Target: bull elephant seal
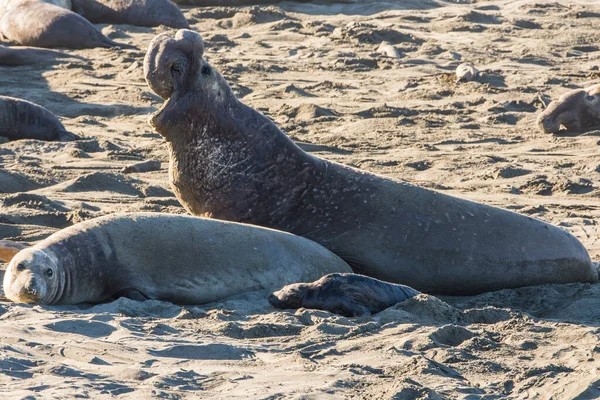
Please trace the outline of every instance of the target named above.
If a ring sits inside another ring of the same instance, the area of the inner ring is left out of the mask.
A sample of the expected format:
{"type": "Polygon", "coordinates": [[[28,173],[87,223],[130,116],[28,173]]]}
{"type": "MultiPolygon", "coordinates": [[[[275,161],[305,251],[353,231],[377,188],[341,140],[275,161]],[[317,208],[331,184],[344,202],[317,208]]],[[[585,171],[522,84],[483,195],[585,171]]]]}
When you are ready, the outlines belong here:
{"type": "Polygon", "coordinates": [[[63,125],[53,113],[43,107],[31,102],[25,100],[4,96],[0,96],[0,136],[6,137],[10,140],[31,139],[50,141],[70,141],[80,139],[77,135],[67,131],[63,125]]]}
{"type": "Polygon", "coordinates": [[[342,273],[332,273],[312,283],[297,283],[288,285],[269,296],[268,301],[275,307],[282,309],[288,309],[307,308],[324,310],[350,317],[370,316],[420,293],[407,286],[384,282],[379,280],[362,275],[342,273]]]}
{"type": "Polygon", "coordinates": [[[42,64],[46,65],[58,62],[58,59],[70,58],[82,60],[82,58],[57,51],[28,47],[9,47],[0,45],[0,66],[17,66],[38,64],[42,64]]]}
{"type": "Polygon", "coordinates": [[[153,91],[166,100],[162,107],[150,117],[149,123],[166,140],[170,154],[170,180],[177,197],[190,213],[226,220],[255,224],[289,232],[314,240],[344,259],[356,272],[390,282],[401,283],[429,293],[470,294],[507,288],[546,283],[595,282],[599,278],[587,252],[576,238],[564,230],[530,217],[381,177],[307,154],[296,145],[267,117],[240,102],[224,79],[203,57],[204,44],[199,34],[181,29],[174,38],[164,33],[155,37],[149,47],[144,64],[146,80],[153,91]]]}
{"type": "Polygon", "coordinates": [[[52,4],[33,0],[6,0],[4,7],[5,11],[0,14],[0,36],[5,40],[15,42],[21,45],[49,48],[65,48],[78,49],[100,47],[110,47],[117,46],[125,48],[136,48],[132,46],[117,43],[105,36],[88,21],[79,15],[71,11],[52,4]]]}
{"type": "Polygon", "coordinates": [[[561,125],[571,131],[580,131],[585,128],[600,127],[600,83],[584,89],[579,89],[570,91],[564,94],[557,100],[551,102],[545,110],[538,116],[538,124],[541,130],[547,133],[555,134],[559,132],[561,125]]]}
{"type": "Polygon", "coordinates": [[[241,224],[186,216],[154,213],[129,213],[106,216],[86,221],[57,232],[34,246],[21,251],[13,257],[6,271],[3,285],[6,297],[16,302],[55,304],[98,303],[121,295],[137,300],[154,299],[183,304],[203,304],[248,291],[267,289],[274,290],[291,283],[311,281],[333,272],[351,272],[350,267],[338,257],[321,246],[309,240],[283,232],[241,224]]]}
{"type": "Polygon", "coordinates": [[[149,27],[153,27],[163,25],[175,28],[188,28],[189,24],[182,13],[178,6],[174,4],[169,0],[131,0],[125,2],[121,0],[72,0],[73,4],[73,11],[81,15],[93,23],[103,23],[126,24],[149,27]]]}

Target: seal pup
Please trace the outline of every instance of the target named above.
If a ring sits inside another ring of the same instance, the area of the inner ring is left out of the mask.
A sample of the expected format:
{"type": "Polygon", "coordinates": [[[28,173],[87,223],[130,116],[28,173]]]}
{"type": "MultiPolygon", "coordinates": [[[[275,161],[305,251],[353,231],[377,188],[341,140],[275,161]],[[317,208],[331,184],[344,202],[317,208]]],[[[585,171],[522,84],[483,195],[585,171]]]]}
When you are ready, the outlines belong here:
{"type": "Polygon", "coordinates": [[[312,283],[299,283],[288,285],[270,295],[267,299],[272,306],[282,309],[291,309],[304,308],[325,310],[348,317],[356,317],[369,316],[419,294],[419,292],[407,286],[390,283],[362,275],[347,273],[332,273],[312,283]]]}
{"type": "Polygon", "coordinates": [[[147,172],[156,171],[160,170],[161,166],[160,160],[148,160],[144,161],[130,164],[122,168],[120,172],[123,173],[142,173],[147,172]]]}
{"type": "Polygon", "coordinates": [[[225,80],[203,57],[204,43],[199,34],[188,30],[179,30],[174,38],[164,33],[155,37],[149,46],[144,63],[146,81],[154,92],[166,100],[160,109],[150,117],[149,124],[165,139],[170,155],[170,180],[177,198],[191,214],[269,227],[303,236],[319,243],[344,259],[356,272],[390,282],[404,284],[428,293],[469,294],[544,283],[596,282],[599,277],[586,250],[576,238],[565,230],[530,217],[385,178],[306,154],[268,118],[238,100],[225,80]]]}
{"type": "Polygon", "coordinates": [[[17,66],[39,64],[43,64],[45,65],[58,62],[58,59],[69,58],[83,60],[83,58],[67,54],[62,52],[50,50],[31,47],[9,47],[0,45],[0,66],[17,66]]]}
{"type": "Polygon", "coordinates": [[[583,89],[578,89],[570,91],[562,95],[558,100],[552,101],[544,111],[539,116],[537,120],[538,126],[543,132],[555,134],[559,132],[561,125],[571,131],[580,131],[585,128],[600,127],[600,83],[583,89]]]}
{"type": "Polygon", "coordinates": [[[73,6],[72,10],[93,23],[102,23],[127,24],[139,26],[152,27],[163,25],[175,28],[189,28],[189,24],[182,13],[178,6],[167,0],[130,0],[126,1],[118,0],[73,0],[73,6]]]}
{"type": "Polygon", "coordinates": [[[318,244],[304,238],[287,233],[248,225],[181,215],[153,213],[125,213],[101,217],[82,222],[57,232],[30,248],[22,250],[13,257],[6,270],[3,286],[6,297],[13,301],[40,304],[64,304],[97,303],[122,296],[138,300],[150,299],[168,301],[179,304],[204,304],[249,291],[278,289],[287,284],[312,281],[330,273],[352,271],[344,261],[318,244]]]}
{"type": "Polygon", "coordinates": [[[28,247],[26,244],[7,240],[0,240],[0,261],[8,262],[20,251],[28,247]]]}
{"type": "Polygon", "coordinates": [[[71,141],[80,139],[80,137],[72,133],[67,131],[63,125],[53,113],[41,106],[25,100],[4,96],[0,96],[0,136],[6,137],[10,140],[31,139],[50,141],[71,141]]]}
{"type": "Polygon", "coordinates": [[[124,48],[134,48],[136,47],[118,43],[105,36],[88,21],[79,15],[71,11],[52,4],[34,0],[6,0],[4,7],[4,12],[0,13],[0,37],[4,39],[21,45],[48,48],[66,48],[77,49],[101,47],[107,48],[116,46],[124,48]]]}

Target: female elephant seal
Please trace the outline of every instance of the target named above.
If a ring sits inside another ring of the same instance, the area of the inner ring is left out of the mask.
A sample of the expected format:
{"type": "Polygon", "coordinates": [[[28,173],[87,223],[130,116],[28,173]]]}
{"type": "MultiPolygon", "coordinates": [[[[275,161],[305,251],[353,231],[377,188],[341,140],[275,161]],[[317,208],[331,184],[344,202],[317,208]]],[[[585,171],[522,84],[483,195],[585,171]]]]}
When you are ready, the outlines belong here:
{"type": "Polygon", "coordinates": [[[58,59],[67,58],[83,60],[83,58],[56,51],[29,47],[9,47],[0,45],[0,66],[17,66],[37,64],[42,64],[46,65],[56,63],[58,59]]]}
{"type": "Polygon", "coordinates": [[[0,96],[0,136],[6,137],[10,140],[31,139],[50,141],[70,141],[80,139],[77,135],[67,131],[63,125],[53,113],[43,107],[31,102],[25,100],[4,96],[0,96]]]}
{"type": "Polygon", "coordinates": [[[34,0],[5,0],[3,6],[4,10],[0,15],[0,36],[5,40],[12,41],[22,45],[49,48],[55,47],[77,49],[100,47],[110,47],[117,46],[127,48],[135,48],[131,46],[117,43],[105,36],[88,21],[79,15],[71,11],[52,4],[34,0]]]}
{"type": "Polygon", "coordinates": [[[555,134],[559,132],[561,125],[571,131],[578,132],[585,128],[600,127],[600,83],[584,89],[578,89],[570,91],[564,94],[557,100],[551,102],[545,110],[538,116],[538,125],[543,132],[555,134]]]}
{"type": "Polygon", "coordinates": [[[55,233],[33,247],[25,249],[16,254],[9,264],[4,279],[4,293],[10,300],[29,303],[58,304],[96,303],[122,295],[138,300],[152,299],[169,301],[180,304],[203,304],[248,291],[267,289],[274,290],[291,283],[311,281],[330,273],[351,271],[348,265],[338,257],[314,242],[283,232],[241,224],[186,216],[154,213],[130,213],[101,217],[83,222],[55,233]]]}
{"type": "Polygon", "coordinates": [[[407,286],[384,282],[379,280],[362,275],[343,273],[334,273],[325,276],[315,282],[309,283],[299,283],[288,285],[269,296],[268,301],[275,307],[282,309],[294,309],[301,308],[320,309],[350,317],[370,316],[420,293],[407,286]]]}
{"type": "Polygon", "coordinates": [[[93,23],[103,23],[126,24],[141,26],[152,27],[163,25],[175,28],[188,28],[189,25],[178,6],[174,4],[169,0],[131,0],[127,1],[117,0],[72,0],[73,6],[72,10],[87,19],[93,23]]]}
{"type": "Polygon", "coordinates": [[[546,283],[593,282],[599,279],[587,252],[578,240],[566,231],[538,220],[494,207],[457,198],[385,178],[312,156],[301,150],[266,117],[240,102],[220,74],[203,58],[204,44],[199,34],[181,29],[174,38],[166,34],[155,37],[149,46],[144,65],[146,80],[153,91],[168,101],[150,118],[150,125],[166,139],[170,153],[170,179],[177,197],[190,213],[269,227],[297,234],[313,240],[340,256],[357,272],[386,281],[405,284],[423,291],[437,293],[471,294],[500,289],[546,283]]]}

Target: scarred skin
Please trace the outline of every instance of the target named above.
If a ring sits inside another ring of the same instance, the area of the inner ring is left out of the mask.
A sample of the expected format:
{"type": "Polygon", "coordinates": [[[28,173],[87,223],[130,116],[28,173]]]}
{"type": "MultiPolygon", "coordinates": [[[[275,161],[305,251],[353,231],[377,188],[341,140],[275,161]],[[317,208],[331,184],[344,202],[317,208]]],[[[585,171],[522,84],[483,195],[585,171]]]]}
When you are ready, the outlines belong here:
{"type": "Polygon", "coordinates": [[[77,135],[67,131],[55,115],[43,107],[31,102],[25,100],[4,96],[0,96],[0,136],[6,137],[10,140],[31,139],[50,141],[70,141],[80,139],[77,135]]]}
{"type": "Polygon", "coordinates": [[[28,47],[8,47],[0,45],[0,66],[18,66],[25,65],[42,64],[46,65],[58,62],[58,59],[70,58],[75,59],[81,59],[81,58],[57,51],[28,47]]]}
{"type": "Polygon", "coordinates": [[[13,301],[37,304],[64,304],[97,303],[120,297],[126,297],[141,301],[150,299],[168,301],[179,304],[204,304],[249,291],[274,290],[291,283],[311,281],[330,273],[350,271],[350,267],[338,257],[314,242],[283,232],[247,225],[179,215],[155,213],[126,213],[106,216],[89,220],[59,231],[32,247],[20,251],[11,260],[4,276],[3,287],[6,297],[13,301]]]}
{"type": "Polygon", "coordinates": [[[170,178],[175,194],[191,214],[264,226],[293,233],[316,241],[344,259],[356,272],[386,281],[404,284],[429,293],[471,294],[500,289],[547,283],[594,282],[599,279],[587,252],[578,240],[566,231],[538,220],[509,211],[457,198],[382,177],[312,156],[301,150],[267,118],[239,101],[221,75],[203,58],[204,44],[200,36],[192,31],[180,30],[174,38],[164,34],[154,38],[147,52],[144,67],[147,82],[154,92],[168,101],[150,119],[150,125],[166,139],[170,155],[170,178]]]}
{"type": "Polygon", "coordinates": [[[141,26],[151,27],[163,25],[175,28],[188,28],[189,25],[179,8],[169,0],[72,0],[73,6],[73,11],[81,15],[92,23],[103,23],[126,24],[141,26]]]}
{"type": "Polygon", "coordinates": [[[105,36],[88,21],[79,15],[71,11],[52,4],[31,0],[8,0],[3,6],[5,11],[0,14],[0,38],[22,45],[49,48],[67,48],[76,49],[119,46],[125,48],[135,48],[131,46],[117,43],[105,36]]]}
{"type": "Polygon", "coordinates": [[[555,134],[559,132],[561,125],[571,131],[577,132],[587,128],[600,127],[600,84],[583,89],[579,89],[570,91],[564,94],[557,100],[551,102],[538,118],[538,124],[541,130],[547,133],[555,134]]]}
{"type": "Polygon", "coordinates": [[[312,283],[299,283],[288,285],[269,296],[268,300],[274,307],[282,309],[291,309],[304,308],[324,310],[350,317],[370,316],[420,293],[407,286],[385,282],[362,275],[342,273],[332,273],[312,283]]]}

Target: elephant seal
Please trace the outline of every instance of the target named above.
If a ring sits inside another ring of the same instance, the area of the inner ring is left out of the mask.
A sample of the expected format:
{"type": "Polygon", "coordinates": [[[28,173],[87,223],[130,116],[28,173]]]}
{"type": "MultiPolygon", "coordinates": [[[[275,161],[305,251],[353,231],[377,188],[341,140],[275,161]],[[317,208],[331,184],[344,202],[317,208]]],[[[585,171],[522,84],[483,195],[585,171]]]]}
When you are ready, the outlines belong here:
{"type": "Polygon", "coordinates": [[[101,217],[82,222],[57,232],[34,246],[21,251],[13,257],[6,270],[3,287],[6,297],[15,302],[43,304],[65,304],[96,303],[123,296],[138,300],[155,299],[181,304],[204,304],[245,292],[265,289],[274,290],[291,283],[312,281],[332,272],[351,272],[350,267],[341,259],[321,246],[309,240],[283,232],[247,225],[188,216],[154,213],[126,213],[101,217]]]}
{"type": "Polygon", "coordinates": [[[4,7],[4,12],[0,13],[0,37],[6,40],[15,42],[21,45],[48,48],[55,47],[77,49],[101,47],[110,47],[135,48],[135,47],[115,42],[105,36],[88,21],[79,15],[71,11],[52,4],[34,0],[6,0],[4,7]]]}
{"type": "Polygon", "coordinates": [[[131,0],[127,1],[117,0],[72,0],[73,4],[72,10],[81,15],[92,23],[103,23],[126,24],[149,27],[153,27],[163,25],[175,28],[189,28],[189,24],[182,13],[178,6],[167,0],[131,0]]]}
{"type": "Polygon", "coordinates": [[[349,317],[355,317],[370,316],[420,293],[407,286],[385,282],[362,275],[347,273],[332,273],[312,283],[297,283],[286,286],[270,295],[268,299],[272,306],[282,309],[289,309],[306,308],[323,310],[349,317]]]}
{"type": "Polygon", "coordinates": [[[161,164],[160,160],[146,160],[146,161],[130,164],[122,168],[120,172],[123,173],[142,173],[146,172],[157,171],[161,169],[161,164]]]}
{"type": "Polygon", "coordinates": [[[390,282],[404,284],[428,293],[469,294],[544,283],[597,282],[598,275],[585,248],[573,235],[560,228],[530,217],[385,178],[306,154],[268,118],[238,100],[225,80],[203,57],[204,43],[199,34],[188,30],[179,30],[174,38],[164,33],[155,37],[149,46],[144,63],[146,81],[154,92],[166,100],[159,110],[150,117],[149,124],[165,139],[170,155],[170,180],[176,196],[191,214],[269,227],[306,237],[324,246],[345,260],[356,272],[390,282]]]}
{"type": "Polygon", "coordinates": [[[83,60],[83,58],[67,54],[62,52],[30,47],[9,47],[0,45],[0,66],[17,66],[39,64],[43,64],[45,65],[57,62],[57,59],[68,58],[83,60]]]}
{"type": "Polygon", "coordinates": [[[600,83],[584,89],[579,89],[570,91],[562,95],[559,99],[552,102],[547,107],[539,116],[537,121],[540,128],[543,132],[555,134],[559,132],[561,125],[571,131],[580,131],[585,128],[600,127],[600,83]]]}
{"type": "Polygon", "coordinates": [[[67,131],[63,125],[53,113],[41,106],[25,100],[4,96],[0,96],[0,136],[6,137],[10,140],[31,139],[50,141],[70,141],[80,139],[79,136],[67,131]]]}

